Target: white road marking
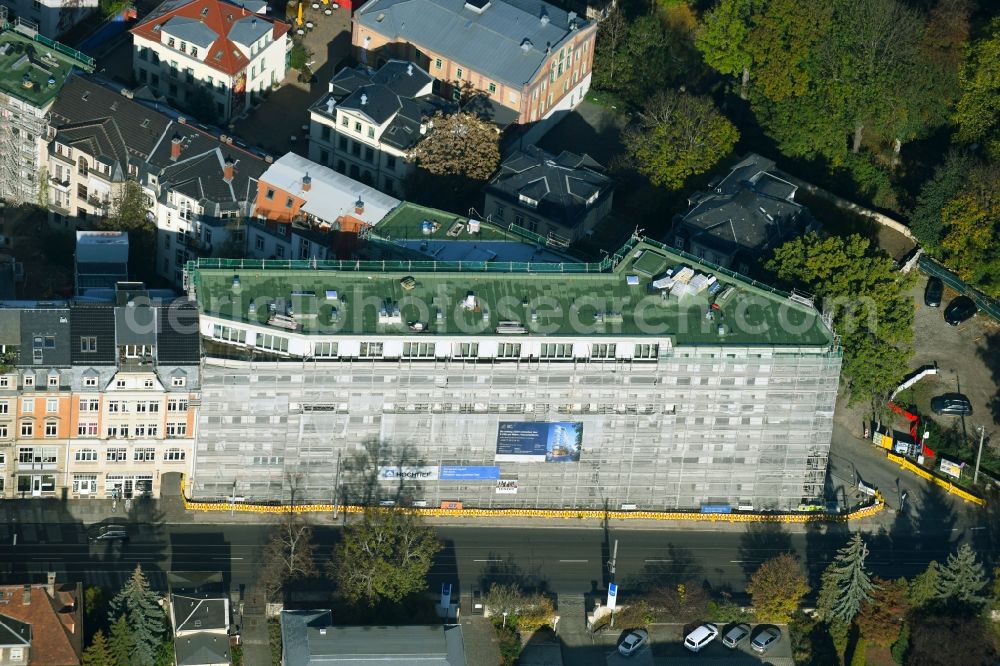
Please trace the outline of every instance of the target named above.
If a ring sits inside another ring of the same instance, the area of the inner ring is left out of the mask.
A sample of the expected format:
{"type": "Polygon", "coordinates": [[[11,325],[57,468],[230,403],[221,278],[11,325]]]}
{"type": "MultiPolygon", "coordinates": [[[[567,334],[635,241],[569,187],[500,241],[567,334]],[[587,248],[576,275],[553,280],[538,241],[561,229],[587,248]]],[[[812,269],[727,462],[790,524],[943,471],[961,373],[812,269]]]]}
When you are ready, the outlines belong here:
{"type": "Polygon", "coordinates": [[[480,562],[484,563],[489,562],[500,562],[503,560],[497,559],[474,559],[473,562],[480,562]]]}
{"type": "Polygon", "coordinates": [[[588,560],[584,559],[560,559],[559,562],[562,563],[584,563],[588,562],[588,560]]]}

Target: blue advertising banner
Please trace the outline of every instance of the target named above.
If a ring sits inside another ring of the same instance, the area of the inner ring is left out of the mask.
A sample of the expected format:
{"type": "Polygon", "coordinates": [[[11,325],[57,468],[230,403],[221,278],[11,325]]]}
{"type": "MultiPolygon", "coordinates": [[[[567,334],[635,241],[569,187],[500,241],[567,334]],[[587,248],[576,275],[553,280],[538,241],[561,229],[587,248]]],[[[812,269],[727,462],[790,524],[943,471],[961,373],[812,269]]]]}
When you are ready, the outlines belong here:
{"type": "Polygon", "coordinates": [[[500,478],[500,468],[496,466],[448,466],[442,465],[440,468],[439,480],[495,480],[500,478]]]}
{"type": "Polygon", "coordinates": [[[583,424],[578,422],[499,422],[495,460],[511,462],[579,462],[582,445],[583,424]]]}
{"type": "Polygon", "coordinates": [[[716,504],[703,504],[701,507],[701,513],[706,514],[728,514],[732,512],[732,508],[730,505],[716,504]]]}

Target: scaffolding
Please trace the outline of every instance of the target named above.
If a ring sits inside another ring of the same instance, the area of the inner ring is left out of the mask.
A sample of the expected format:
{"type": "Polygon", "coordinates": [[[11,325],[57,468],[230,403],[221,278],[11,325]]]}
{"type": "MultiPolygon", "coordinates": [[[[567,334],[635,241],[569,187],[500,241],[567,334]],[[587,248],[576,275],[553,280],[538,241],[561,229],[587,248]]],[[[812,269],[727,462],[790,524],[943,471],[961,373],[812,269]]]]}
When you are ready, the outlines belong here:
{"type": "Polygon", "coordinates": [[[48,131],[47,115],[7,94],[0,93],[0,167],[0,197],[10,203],[17,204],[37,203],[40,187],[39,140],[45,137],[48,131]]]}

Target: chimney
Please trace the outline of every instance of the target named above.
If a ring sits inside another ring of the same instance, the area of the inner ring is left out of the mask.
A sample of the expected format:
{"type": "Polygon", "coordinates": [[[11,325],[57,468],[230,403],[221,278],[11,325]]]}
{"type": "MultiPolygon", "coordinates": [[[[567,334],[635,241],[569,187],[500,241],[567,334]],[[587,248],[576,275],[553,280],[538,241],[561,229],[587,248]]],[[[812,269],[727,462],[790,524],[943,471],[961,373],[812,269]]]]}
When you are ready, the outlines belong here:
{"type": "Polygon", "coordinates": [[[182,145],[182,139],[176,132],[171,140],[171,150],[170,157],[171,161],[177,161],[180,157],[182,145]]]}
{"type": "Polygon", "coordinates": [[[311,188],[311,178],[307,172],[302,179],[302,188],[303,192],[309,192],[311,188]]]}
{"type": "Polygon", "coordinates": [[[407,75],[412,77],[413,73],[413,65],[411,62],[407,67],[407,75]]]}
{"type": "Polygon", "coordinates": [[[360,104],[363,106],[367,104],[367,100],[368,100],[367,94],[363,93],[362,93],[360,97],[360,104]]]}
{"type": "Polygon", "coordinates": [[[363,200],[359,196],[359,199],[355,203],[355,213],[359,215],[363,214],[365,205],[363,200]]]}
{"type": "Polygon", "coordinates": [[[46,590],[50,598],[55,598],[55,592],[56,572],[48,572],[47,575],[46,590]]]}
{"type": "Polygon", "coordinates": [[[234,174],[234,163],[232,158],[227,157],[224,164],[223,171],[223,178],[225,182],[230,183],[232,182],[234,174]]]}
{"type": "Polygon", "coordinates": [[[31,584],[24,584],[23,588],[22,603],[25,606],[29,606],[31,602],[31,584]]]}

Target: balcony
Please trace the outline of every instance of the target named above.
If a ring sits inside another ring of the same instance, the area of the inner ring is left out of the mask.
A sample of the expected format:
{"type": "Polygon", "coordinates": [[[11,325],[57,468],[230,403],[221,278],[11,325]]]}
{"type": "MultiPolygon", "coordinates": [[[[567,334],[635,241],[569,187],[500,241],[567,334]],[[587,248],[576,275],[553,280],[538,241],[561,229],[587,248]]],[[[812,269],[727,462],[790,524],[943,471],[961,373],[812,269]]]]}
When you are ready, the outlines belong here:
{"type": "Polygon", "coordinates": [[[61,190],[68,191],[70,185],[70,181],[68,178],[60,179],[54,176],[49,178],[50,183],[61,190]]]}
{"type": "Polygon", "coordinates": [[[105,208],[110,206],[110,199],[106,197],[101,197],[94,194],[89,194],[86,199],[87,203],[93,206],[101,208],[105,208]]]}

